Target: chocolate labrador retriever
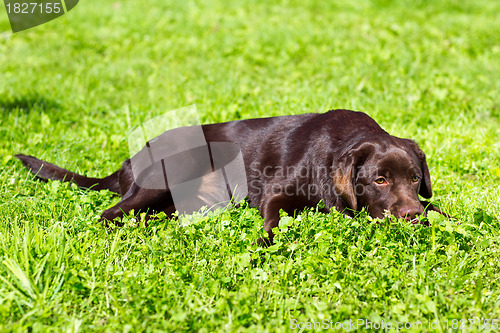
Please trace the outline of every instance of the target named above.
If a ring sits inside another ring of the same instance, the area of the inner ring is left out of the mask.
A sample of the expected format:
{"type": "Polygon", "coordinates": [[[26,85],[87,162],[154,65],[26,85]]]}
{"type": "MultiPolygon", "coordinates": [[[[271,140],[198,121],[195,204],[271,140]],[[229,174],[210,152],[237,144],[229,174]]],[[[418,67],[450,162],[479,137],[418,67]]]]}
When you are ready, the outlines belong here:
{"type": "MultiPolygon", "coordinates": [[[[419,200],[419,195],[425,198],[432,197],[431,180],[425,156],[414,141],[392,136],[382,129],[374,120],[364,113],[346,110],[334,110],[321,114],[307,114],[243,120],[200,126],[207,143],[228,142],[236,145],[243,158],[249,205],[258,208],[265,221],[264,227],[269,239],[258,240],[259,244],[266,245],[273,243],[273,228],[277,227],[280,219],[280,208],[290,214],[305,207],[314,207],[323,199],[326,212],[334,208],[350,216],[365,206],[371,217],[381,218],[390,214],[416,224],[420,215],[425,215],[425,210],[441,211],[427,202],[419,200]]],[[[134,172],[132,162],[134,158],[126,160],[120,170],[102,179],[85,177],[30,156],[16,155],[38,178],[75,182],[79,186],[97,190],[106,189],[120,194],[123,198],[118,204],[102,213],[101,220],[119,223],[119,219],[130,210],[152,212],[164,211],[169,215],[176,211],[170,177],[164,187],[154,188],[143,186],[134,172]]],[[[163,160],[143,168],[142,178],[157,181],[156,176],[166,169],[163,160]],[[162,168],[153,169],[161,164],[162,168]]],[[[199,151],[195,150],[189,154],[179,155],[173,160],[180,169],[189,168],[199,151]]],[[[214,192],[209,181],[200,185],[198,195],[203,197],[205,193],[214,192]]],[[[165,146],[170,142],[167,135],[162,142],[165,146]]],[[[196,170],[203,174],[211,170],[196,170]]],[[[166,131],[162,136],[175,131],[166,131]]],[[[194,177],[183,177],[184,181],[194,177]]],[[[212,163],[212,172],[216,169],[212,163]]]]}

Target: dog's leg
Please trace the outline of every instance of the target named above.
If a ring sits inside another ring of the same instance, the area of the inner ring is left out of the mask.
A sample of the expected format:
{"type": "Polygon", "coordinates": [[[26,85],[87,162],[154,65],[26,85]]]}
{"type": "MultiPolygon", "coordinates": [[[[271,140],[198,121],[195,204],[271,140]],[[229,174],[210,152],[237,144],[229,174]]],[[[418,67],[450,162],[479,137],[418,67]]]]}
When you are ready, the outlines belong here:
{"type": "Polygon", "coordinates": [[[133,209],[136,211],[142,211],[151,213],[154,212],[164,211],[169,215],[175,211],[171,194],[169,190],[154,190],[141,188],[133,183],[129,190],[118,204],[104,211],[101,215],[101,221],[106,223],[109,221],[114,223],[119,226],[124,225],[119,221],[113,221],[117,218],[121,218],[133,209]]]}
{"type": "Polygon", "coordinates": [[[261,214],[265,220],[264,225],[264,229],[268,235],[267,239],[258,238],[257,243],[258,245],[266,247],[273,244],[274,234],[272,229],[278,227],[280,219],[280,209],[282,209],[289,214],[293,214],[295,209],[291,206],[291,203],[294,199],[287,196],[283,194],[279,194],[269,198],[263,198],[263,202],[259,210],[261,214]]]}

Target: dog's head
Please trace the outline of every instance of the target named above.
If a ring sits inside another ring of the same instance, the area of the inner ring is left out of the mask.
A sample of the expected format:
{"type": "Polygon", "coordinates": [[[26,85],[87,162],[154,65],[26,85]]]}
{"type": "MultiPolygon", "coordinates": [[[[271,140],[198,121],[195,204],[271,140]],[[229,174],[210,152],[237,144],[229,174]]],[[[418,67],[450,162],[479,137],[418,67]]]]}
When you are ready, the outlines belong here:
{"type": "Polygon", "coordinates": [[[371,217],[383,218],[388,212],[393,215],[411,221],[416,221],[416,216],[425,214],[424,207],[419,199],[419,195],[425,198],[430,198],[432,194],[430,175],[425,156],[416,143],[411,140],[388,136],[374,139],[352,142],[343,149],[338,158],[333,161],[333,180],[336,193],[346,207],[356,211],[366,207],[371,217]]]}

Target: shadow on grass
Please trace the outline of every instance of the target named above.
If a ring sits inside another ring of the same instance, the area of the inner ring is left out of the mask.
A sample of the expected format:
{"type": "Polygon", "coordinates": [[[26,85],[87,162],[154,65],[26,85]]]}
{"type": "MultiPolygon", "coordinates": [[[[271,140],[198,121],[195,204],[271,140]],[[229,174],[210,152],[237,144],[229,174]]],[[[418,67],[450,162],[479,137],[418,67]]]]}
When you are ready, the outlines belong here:
{"type": "Polygon", "coordinates": [[[33,110],[45,111],[53,109],[57,110],[60,109],[60,105],[57,101],[53,99],[47,98],[37,93],[32,93],[24,95],[4,95],[0,96],[0,109],[5,116],[6,113],[10,113],[14,111],[21,111],[27,113],[33,110]]]}

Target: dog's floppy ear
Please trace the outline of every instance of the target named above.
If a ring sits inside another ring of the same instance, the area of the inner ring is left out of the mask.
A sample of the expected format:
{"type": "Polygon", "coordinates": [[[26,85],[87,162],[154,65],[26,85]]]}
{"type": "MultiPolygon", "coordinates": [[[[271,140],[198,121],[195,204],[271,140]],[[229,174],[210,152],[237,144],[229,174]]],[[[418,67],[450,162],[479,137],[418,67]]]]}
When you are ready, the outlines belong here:
{"type": "Polygon", "coordinates": [[[432,188],[431,183],[430,174],[426,160],[425,156],[422,151],[422,157],[421,161],[422,165],[423,178],[420,189],[419,193],[422,197],[427,198],[431,198],[432,196],[432,188]]]}
{"type": "Polygon", "coordinates": [[[421,165],[421,169],[423,174],[422,181],[419,192],[420,195],[425,198],[432,198],[432,190],[430,174],[425,155],[424,153],[413,140],[408,140],[413,150],[416,154],[420,161],[421,165]]]}
{"type": "Polygon", "coordinates": [[[367,142],[362,144],[358,144],[350,145],[346,148],[343,151],[338,158],[334,159],[333,164],[333,170],[332,175],[335,192],[347,205],[351,210],[358,210],[358,205],[355,186],[356,172],[361,165],[366,159],[373,146],[367,142]]]}

